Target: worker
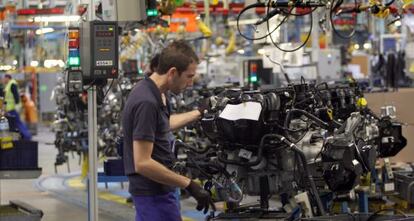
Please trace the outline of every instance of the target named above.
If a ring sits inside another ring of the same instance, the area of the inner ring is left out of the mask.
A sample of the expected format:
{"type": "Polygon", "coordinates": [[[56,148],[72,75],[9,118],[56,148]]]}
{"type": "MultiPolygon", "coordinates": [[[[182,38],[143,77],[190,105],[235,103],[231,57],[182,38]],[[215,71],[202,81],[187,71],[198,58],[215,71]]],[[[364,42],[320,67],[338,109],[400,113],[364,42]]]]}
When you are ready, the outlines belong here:
{"type": "Polygon", "coordinates": [[[179,187],[188,191],[197,201],[197,210],[203,210],[206,214],[212,202],[210,194],[194,181],[171,170],[175,158],[172,151],[169,140],[170,131],[175,130],[199,119],[208,105],[200,105],[199,109],[185,113],[170,115],[168,100],[162,93],[170,92],[177,94],[192,84],[198,63],[198,57],[189,45],[183,41],[175,41],[162,50],[159,56],[158,66],[152,75],[139,82],[130,93],[123,111],[124,153],[125,171],[129,181],[129,191],[132,195],[136,211],[136,221],[181,221],[181,216],[174,196],[175,188],[179,187]]]}
{"type": "Polygon", "coordinates": [[[21,108],[20,95],[19,97],[18,86],[17,81],[13,79],[11,75],[7,74],[3,77],[4,90],[5,102],[6,102],[5,109],[8,116],[11,117],[14,122],[14,124],[17,128],[21,134],[23,139],[26,140],[31,140],[31,134],[25,124],[21,121],[19,112],[21,108]]]}
{"type": "MultiPolygon", "coordinates": [[[[149,71],[147,74],[148,78],[149,77],[155,72],[156,72],[158,66],[160,54],[158,53],[154,55],[150,61],[149,70],[149,71]]],[[[176,140],[174,135],[171,130],[169,133],[169,140],[172,150],[173,154],[175,150],[175,140],[176,140]]],[[[176,188],[175,192],[174,193],[174,197],[176,198],[176,202],[179,210],[180,208],[181,210],[180,199],[180,188],[176,188]]],[[[162,99],[168,99],[166,98],[165,97],[165,93],[161,93],[162,99]]],[[[171,108],[171,104],[166,108],[169,108],[169,110],[167,111],[171,112],[172,106],[171,108]]]]}

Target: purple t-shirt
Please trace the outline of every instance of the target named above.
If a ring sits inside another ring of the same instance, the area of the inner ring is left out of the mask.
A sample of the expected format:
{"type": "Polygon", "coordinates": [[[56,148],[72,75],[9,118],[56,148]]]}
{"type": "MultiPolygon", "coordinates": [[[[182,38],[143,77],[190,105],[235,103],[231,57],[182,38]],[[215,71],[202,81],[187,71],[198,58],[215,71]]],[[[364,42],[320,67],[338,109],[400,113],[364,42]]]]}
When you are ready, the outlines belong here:
{"type": "Polygon", "coordinates": [[[124,139],[123,155],[124,159],[125,172],[129,179],[129,191],[133,196],[146,195],[157,195],[164,194],[168,192],[175,191],[173,187],[168,186],[158,183],[136,173],[134,165],[133,154],[133,140],[144,140],[153,142],[154,146],[152,154],[152,158],[168,168],[172,167],[175,158],[172,152],[169,138],[170,128],[169,122],[170,112],[169,108],[163,104],[160,91],[155,84],[150,78],[145,78],[136,85],[129,95],[123,111],[122,120],[124,139]]]}

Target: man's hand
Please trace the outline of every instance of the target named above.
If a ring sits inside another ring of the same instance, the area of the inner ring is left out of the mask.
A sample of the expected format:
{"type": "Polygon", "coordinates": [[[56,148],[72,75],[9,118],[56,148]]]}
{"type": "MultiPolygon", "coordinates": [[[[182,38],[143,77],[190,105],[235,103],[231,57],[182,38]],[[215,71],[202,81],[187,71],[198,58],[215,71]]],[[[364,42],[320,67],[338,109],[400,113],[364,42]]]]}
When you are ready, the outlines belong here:
{"type": "Polygon", "coordinates": [[[204,99],[200,102],[198,106],[198,110],[201,114],[201,117],[203,117],[206,112],[210,107],[210,98],[205,98],[207,99],[204,99]]]}
{"type": "Polygon", "coordinates": [[[196,209],[199,211],[203,210],[204,208],[204,214],[206,214],[208,212],[210,204],[212,204],[212,202],[211,197],[209,192],[205,190],[199,185],[193,181],[191,180],[189,185],[185,188],[190,194],[192,196],[196,199],[197,203],[197,205],[196,209]]]}

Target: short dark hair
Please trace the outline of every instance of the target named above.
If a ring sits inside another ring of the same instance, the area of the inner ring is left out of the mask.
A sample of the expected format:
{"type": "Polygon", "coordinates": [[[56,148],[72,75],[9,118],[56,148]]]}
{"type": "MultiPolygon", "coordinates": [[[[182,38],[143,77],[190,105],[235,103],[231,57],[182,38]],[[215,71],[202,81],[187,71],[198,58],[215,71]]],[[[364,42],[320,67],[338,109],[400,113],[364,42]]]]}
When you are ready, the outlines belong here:
{"type": "Polygon", "coordinates": [[[4,78],[5,77],[9,79],[12,79],[12,76],[9,74],[5,74],[4,78]]]}
{"type": "Polygon", "coordinates": [[[150,61],[150,69],[151,73],[156,72],[159,64],[159,60],[160,54],[158,53],[156,54],[155,54],[153,58],[150,61]]]}
{"type": "Polygon", "coordinates": [[[182,40],[174,41],[161,51],[158,61],[158,66],[156,70],[161,75],[167,73],[170,68],[175,67],[180,74],[185,71],[191,63],[196,62],[194,63],[199,63],[198,57],[190,45],[182,40]]]}

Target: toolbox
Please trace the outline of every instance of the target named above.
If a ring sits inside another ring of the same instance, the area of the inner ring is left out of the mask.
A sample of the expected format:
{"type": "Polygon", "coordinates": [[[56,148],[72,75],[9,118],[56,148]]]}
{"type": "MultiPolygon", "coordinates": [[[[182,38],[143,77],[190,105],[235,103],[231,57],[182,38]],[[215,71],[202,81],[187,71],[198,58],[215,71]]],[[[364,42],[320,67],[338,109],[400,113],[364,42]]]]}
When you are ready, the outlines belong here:
{"type": "Polygon", "coordinates": [[[19,169],[38,169],[38,143],[34,141],[18,140],[20,141],[13,141],[13,147],[9,149],[0,149],[0,170],[19,169]]]}
{"type": "Polygon", "coordinates": [[[394,177],[395,191],[398,192],[399,196],[410,204],[414,204],[414,172],[404,171],[396,171],[398,172],[394,172],[394,177]]]}

